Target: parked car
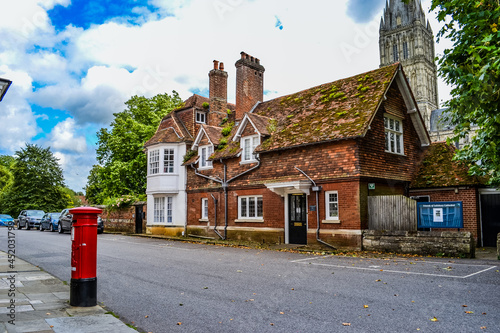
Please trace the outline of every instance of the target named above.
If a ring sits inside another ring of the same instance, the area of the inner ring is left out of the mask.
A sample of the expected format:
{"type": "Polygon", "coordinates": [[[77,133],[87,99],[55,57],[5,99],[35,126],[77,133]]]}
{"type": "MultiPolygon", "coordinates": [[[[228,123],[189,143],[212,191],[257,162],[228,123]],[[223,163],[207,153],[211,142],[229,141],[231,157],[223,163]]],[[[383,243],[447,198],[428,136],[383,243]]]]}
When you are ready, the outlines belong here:
{"type": "Polygon", "coordinates": [[[47,213],[45,214],[40,222],[40,231],[49,230],[54,231],[58,230],[59,218],[61,214],[60,212],[55,212],[53,213],[47,213]]]}
{"type": "Polygon", "coordinates": [[[9,224],[10,222],[12,226],[13,224],[14,219],[9,215],[5,214],[0,214],[0,226],[9,226],[9,224]]]}
{"type": "Polygon", "coordinates": [[[45,214],[43,210],[23,210],[18,217],[18,229],[23,229],[21,228],[26,227],[26,231],[33,227],[34,228],[38,228],[41,220],[44,215],[45,214]]]}
{"type": "Polygon", "coordinates": [[[71,213],[69,213],[69,209],[64,209],[60,214],[59,218],[58,227],[58,233],[62,233],[66,231],[71,231],[71,229],[73,217],[71,213]]]}
{"type": "MultiPolygon", "coordinates": [[[[69,211],[69,209],[64,209],[60,214],[58,228],[58,233],[62,233],[66,231],[71,231],[71,229],[73,221],[73,216],[69,211]]],[[[102,218],[99,215],[97,221],[98,225],[97,228],[97,232],[98,234],[102,234],[104,229],[102,218]]]]}
{"type": "Polygon", "coordinates": [[[99,216],[97,220],[98,224],[97,228],[97,232],[98,234],[102,234],[104,229],[103,221],[101,217],[99,216]]]}

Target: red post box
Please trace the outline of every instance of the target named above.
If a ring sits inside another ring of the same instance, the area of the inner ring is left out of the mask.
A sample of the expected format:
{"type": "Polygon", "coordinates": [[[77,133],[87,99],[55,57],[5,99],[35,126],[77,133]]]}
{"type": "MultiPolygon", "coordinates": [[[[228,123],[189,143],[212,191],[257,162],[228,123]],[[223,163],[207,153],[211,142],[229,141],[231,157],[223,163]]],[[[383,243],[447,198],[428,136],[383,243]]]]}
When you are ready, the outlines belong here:
{"type": "Polygon", "coordinates": [[[70,305],[75,306],[89,307],[97,305],[97,281],[96,272],[97,250],[97,216],[102,213],[101,209],[90,207],[79,207],[68,210],[73,215],[71,233],[72,248],[71,261],[70,305]]]}

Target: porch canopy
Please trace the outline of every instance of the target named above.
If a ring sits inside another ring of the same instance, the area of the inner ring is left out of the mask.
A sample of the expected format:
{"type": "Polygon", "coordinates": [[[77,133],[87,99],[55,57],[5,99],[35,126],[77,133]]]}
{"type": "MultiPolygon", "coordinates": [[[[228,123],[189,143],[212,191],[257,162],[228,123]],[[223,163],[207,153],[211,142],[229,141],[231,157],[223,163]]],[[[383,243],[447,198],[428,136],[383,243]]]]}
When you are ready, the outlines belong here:
{"type": "Polygon", "coordinates": [[[277,194],[283,197],[290,193],[304,193],[308,195],[310,194],[311,182],[307,180],[299,180],[297,181],[280,182],[266,183],[265,185],[268,189],[277,194]]]}

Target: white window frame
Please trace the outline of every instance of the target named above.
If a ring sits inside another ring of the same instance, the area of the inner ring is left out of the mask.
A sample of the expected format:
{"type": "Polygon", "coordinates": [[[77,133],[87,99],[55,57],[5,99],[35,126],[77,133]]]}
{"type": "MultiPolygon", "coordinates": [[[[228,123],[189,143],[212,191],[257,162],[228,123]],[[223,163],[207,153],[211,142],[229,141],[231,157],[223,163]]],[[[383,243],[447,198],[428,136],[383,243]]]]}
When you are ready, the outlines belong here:
{"type": "Polygon", "coordinates": [[[171,196],[167,196],[166,199],[166,222],[168,223],[172,223],[173,221],[173,197],[171,196]]]}
{"type": "Polygon", "coordinates": [[[325,220],[330,221],[338,221],[339,219],[339,200],[338,191],[326,191],[325,194],[325,220]],[[337,210],[336,208],[337,216],[330,216],[331,210],[331,208],[330,204],[336,204],[337,210]],[[330,196],[331,194],[336,196],[336,200],[332,200],[330,196]]]}
{"type": "Polygon", "coordinates": [[[385,143],[385,151],[391,153],[400,155],[404,155],[404,145],[403,124],[401,119],[388,115],[384,115],[385,143]]]}
{"type": "Polygon", "coordinates": [[[154,223],[165,223],[165,197],[154,197],[154,223]]]}
{"type": "Polygon", "coordinates": [[[252,196],[238,196],[238,219],[243,220],[249,219],[262,220],[263,218],[263,200],[262,195],[256,195],[252,196]],[[253,215],[251,215],[251,210],[250,208],[253,201],[254,209],[253,215]],[[261,207],[260,212],[261,213],[259,216],[259,202],[261,207]],[[243,205],[244,202],[244,207],[243,205]]]}
{"type": "Polygon", "coordinates": [[[243,150],[241,154],[241,162],[244,163],[249,163],[256,162],[258,154],[254,153],[255,149],[260,143],[260,136],[258,135],[254,135],[250,136],[242,137],[240,141],[240,146],[243,150]]]}
{"type": "Polygon", "coordinates": [[[204,220],[208,220],[208,198],[202,198],[201,201],[201,219],[204,220]]]}
{"type": "Polygon", "coordinates": [[[204,146],[200,146],[198,149],[198,153],[200,157],[199,160],[199,169],[211,169],[212,167],[212,162],[207,159],[212,155],[213,151],[213,146],[211,145],[206,145],[204,146]]]}
{"type": "Polygon", "coordinates": [[[196,123],[206,124],[206,114],[205,112],[197,111],[196,112],[196,123]]]}
{"type": "Polygon", "coordinates": [[[149,153],[149,161],[148,170],[150,175],[158,174],[160,170],[160,152],[159,148],[154,150],[150,150],[149,153]]]}
{"type": "Polygon", "coordinates": [[[175,172],[175,150],[172,148],[164,148],[163,165],[163,173],[166,173],[171,174],[175,172]]]}

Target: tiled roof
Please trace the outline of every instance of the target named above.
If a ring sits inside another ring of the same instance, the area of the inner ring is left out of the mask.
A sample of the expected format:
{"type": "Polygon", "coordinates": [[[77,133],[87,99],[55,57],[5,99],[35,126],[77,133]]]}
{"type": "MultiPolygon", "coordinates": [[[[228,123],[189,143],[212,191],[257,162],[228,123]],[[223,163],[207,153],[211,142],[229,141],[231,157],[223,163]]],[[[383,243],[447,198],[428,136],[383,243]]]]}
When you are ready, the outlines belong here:
{"type": "Polygon", "coordinates": [[[392,65],[380,68],[372,71],[318,86],[300,92],[261,103],[254,110],[254,115],[268,117],[267,125],[262,124],[258,126],[267,130],[270,135],[255,151],[261,152],[282,149],[303,145],[364,136],[379,106],[384,99],[384,95],[400,67],[399,62],[392,65]]]}
{"type": "Polygon", "coordinates": [[[176,143],[184,141],[182,136],[181,138],[178,132],[177,133],[173,127],[170,127],[162,129],[158,129],[156,133],[144,144],[144,148],[158,143],[176,143]]]}
{"type": "Polygon", "coordinates": [[[221,138],[223,137],[221,132],[222,130],[222,128],[221,127],[205,125],[202,125],[203,128],[209,139],[214,145],[218,145],[221,138]]]}
{"type": "Polygon", "coordinates": [[[419,169],[414,179],[411,184],[411,188],[429,188],[470,185],[481,185],[480,178],[468,175],[468,167],[464,162],[458,161],[454,161],[453,157],[456,151],[455,147],[442,142],[430,144],[425,153],[419,169]]]}
{"type": "Polygon", "coordinates": [[[247,113],[248,116],[250,120],[256,127],[259,132],[263,135],[270,135],[269,127],[272,122],[271,118],[259,115],[252,113],[247,113]]]}

